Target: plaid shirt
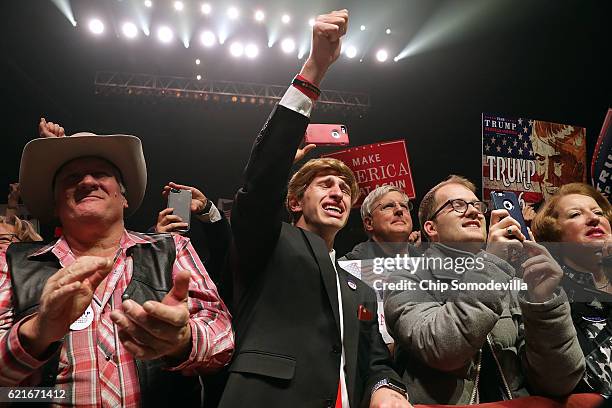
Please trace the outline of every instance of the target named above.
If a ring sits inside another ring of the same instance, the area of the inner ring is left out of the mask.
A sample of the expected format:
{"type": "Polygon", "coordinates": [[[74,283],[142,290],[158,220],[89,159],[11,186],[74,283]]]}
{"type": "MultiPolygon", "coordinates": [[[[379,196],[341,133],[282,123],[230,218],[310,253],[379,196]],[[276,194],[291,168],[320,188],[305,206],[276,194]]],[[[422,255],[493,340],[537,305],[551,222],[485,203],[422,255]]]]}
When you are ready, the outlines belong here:
{"type": "MultiPolygon", "coordinates": [[[[56,387],[66,391],[66,405],[101,407],[139,407],[140,390],[135,360],[125,349],[119,340],[116,328],[110,318],[111,311],[122,308],[122,295],[132,277],[132,259],[126,256],[126,250],[136,244],[151,242],[151,238],[125,231],[112,270],[107,279],[106,286],[100,285],[93,298],[91,305],[95,317],[92,323],[85,329],[77,331],[71,330],[65,337],[62,345],[56,387]]],[[[183,269],[191,272],[188,305],[191,317],[189,322],[192,333],[192,348],[188,359],[178,366],[168,369],[189,375],[210,371],[223,366],[229,362],[234,348],[234,338],[228,311],[189,240],[178,235],[173,235],[176,246],[176,259],[173,266],[173,275],[183,269]]],[[[27,353],[21,345],[18,336],[18,328],[28,317],[13,323],[12,296],[10,272],[4,263],[0,276],[0,386],[16,385],[27,386],[37,384],[40,379],[40,369],[46,361],[41,361],[27,353]]],[[[32,256],[51,251],[56,256],[63,268],[77,259],[62,236],[55,244],[46,246],[32,256]]]]}

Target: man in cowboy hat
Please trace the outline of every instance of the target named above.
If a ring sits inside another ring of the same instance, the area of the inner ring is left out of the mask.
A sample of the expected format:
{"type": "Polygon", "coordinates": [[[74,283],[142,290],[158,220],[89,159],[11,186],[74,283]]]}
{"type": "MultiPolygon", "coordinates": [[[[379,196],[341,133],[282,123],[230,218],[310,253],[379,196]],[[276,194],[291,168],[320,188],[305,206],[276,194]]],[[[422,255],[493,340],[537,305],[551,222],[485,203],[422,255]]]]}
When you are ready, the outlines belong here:
{"type": "Polygon", "coordinates": [[[57,217],[62,227],[62,237],[48,244],[34,243],[12,244],[7,253],[7,266],[0,277],[0,385],[55,386],[58,391],[56,402],[80,405],[134,406],[173,403],[198,404],[201,393],[198,378],[185,376],[222,367],[230,360],[234,345],[229,313],[188,239],[175,235],[146,235],[125,231],[123,218],[136,210],[142,201],[146,185],[146,167],[140,139],[125,135],[98,136],[91,134],[77,134],[70,137],[43,138],[30,141],[23,150],[20,171],[20,179],[23,201],[33,215],[47,222],[57,217]]]}

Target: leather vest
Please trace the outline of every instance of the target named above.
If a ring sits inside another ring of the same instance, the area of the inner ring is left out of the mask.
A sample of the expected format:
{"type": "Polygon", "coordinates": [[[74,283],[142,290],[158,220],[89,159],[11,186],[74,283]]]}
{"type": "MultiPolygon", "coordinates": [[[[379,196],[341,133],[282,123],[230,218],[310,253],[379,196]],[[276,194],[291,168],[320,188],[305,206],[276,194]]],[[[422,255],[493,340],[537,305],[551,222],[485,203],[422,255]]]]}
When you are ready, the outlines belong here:
{"type": "MultiPolygon", "coordinates": [[[[47,279],[61,268],[58,260],[51,251],[35,256],[29,256],[49,244],[40,242],[12,243],[7,250],[6,258],[10,273],[13,296],[14,321],[16,322],[38,310],[40,297],[47,279]]],[[[129,298],[140,304],[148,300],[161,301],[173,286],[172,270],[176,255],[174,240],[167,234],[152,234],[152,242],[136,245],[128,249],[127,256],[132,257],[133,272],[131,280],[122,296],[124,300],[129,298]]],[[[188,406],[201,406],[201,386],[197,376],[184,376],[179,372],[165,371],[166,363],[161,359],[146,361],[135,359],[140,387],[141,406],[168,406],[176,404],[188,406]]],[[[42,379],[39,386],[51,387],[55,385],[58,368],[60,346],[58,352],[42,367],[42,379]]]]}

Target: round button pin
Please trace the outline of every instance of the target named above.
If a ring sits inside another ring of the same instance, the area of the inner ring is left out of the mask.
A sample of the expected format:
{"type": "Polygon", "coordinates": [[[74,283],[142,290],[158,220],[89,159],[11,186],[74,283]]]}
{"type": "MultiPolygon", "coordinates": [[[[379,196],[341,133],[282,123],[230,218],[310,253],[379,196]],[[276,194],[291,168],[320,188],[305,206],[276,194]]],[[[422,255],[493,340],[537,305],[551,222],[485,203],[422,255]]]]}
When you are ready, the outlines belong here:
{"type": "Polygon", "coordinates": [[[70,325],[70,330],[77,331],[82,330],[88,327],[92,323],[94,318],[94,314],[93,310],[90,305],[82,315],[75,321],[70,325]]]}
{"type": "Polygon", "coordinates": [[[348,286],[353,290],[356,290],[357,288],[357,284],[353,281],[349,280],[348,282],[348,286]]]}

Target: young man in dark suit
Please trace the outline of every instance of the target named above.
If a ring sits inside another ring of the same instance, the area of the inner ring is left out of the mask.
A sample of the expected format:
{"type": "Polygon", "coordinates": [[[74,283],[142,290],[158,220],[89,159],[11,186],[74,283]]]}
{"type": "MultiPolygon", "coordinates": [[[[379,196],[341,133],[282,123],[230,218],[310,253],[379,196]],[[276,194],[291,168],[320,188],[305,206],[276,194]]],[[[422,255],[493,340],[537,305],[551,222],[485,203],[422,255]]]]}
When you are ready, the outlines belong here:
{"type": "Polygon", "coordinates": [[[245,172],[245,181],[237,193],[232,215],[232,226],[235,243],[233,257],[233,311],[237,345],[235,358],[229,369],[229,377],[220,403],[221,407],[263,406],[270,407],[410,407],[403,385],[391,366],[388,351],[378,331],[375,294],[372,289],[336,266],[333,245],[335,234],[346,224],[351,206],[359,196],[355,176],[343,163],[332,159],[309,160],[291,179],[286,197],[285,192],[295,154],[305,133],[313,103],[319,93],[318,87],[327,69],[340,55],[340,39],[346,32],[349,12],[342,10],[318,17],[314,26],[311,53],[302,70],[271,115],[255,142],[245,172]],[[293,224],[282,222],[283,202],[292,214],[293,224]]]}

